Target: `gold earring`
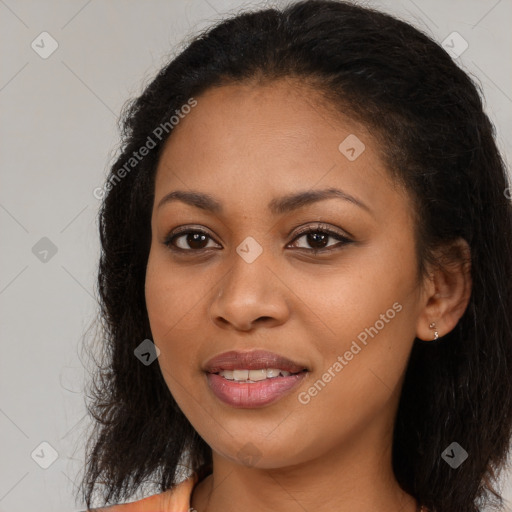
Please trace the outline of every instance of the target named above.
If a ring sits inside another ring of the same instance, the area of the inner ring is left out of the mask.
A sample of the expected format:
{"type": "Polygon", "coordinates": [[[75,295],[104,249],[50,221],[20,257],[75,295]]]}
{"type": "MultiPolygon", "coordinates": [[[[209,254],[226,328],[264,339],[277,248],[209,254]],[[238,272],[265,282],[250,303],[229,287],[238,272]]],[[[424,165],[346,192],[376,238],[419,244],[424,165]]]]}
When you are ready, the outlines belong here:
{"type": "MultiPolygon", "coordinates": [[[[436,330],[435,330],[434,335],[434,341],[438,339],[439,335],[438,331],[436,330]]],[[[435,328],[435,322],[433,322],[428,326],[432,329],[436,329],[435,328]]]]}

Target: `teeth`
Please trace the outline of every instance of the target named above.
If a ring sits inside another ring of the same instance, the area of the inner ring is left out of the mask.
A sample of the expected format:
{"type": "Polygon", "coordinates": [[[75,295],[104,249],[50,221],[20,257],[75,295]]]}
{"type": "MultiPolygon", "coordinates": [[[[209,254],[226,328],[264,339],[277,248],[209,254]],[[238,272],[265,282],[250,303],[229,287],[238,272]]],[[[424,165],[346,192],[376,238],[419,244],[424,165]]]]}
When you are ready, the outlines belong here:
{"type": "Polygon", "coordinates": [[[236,381],[243,380],[247,380],[249,375],[249,370],[234,370],[233,373],[233,380],[238,380],[236,381]]]}
{"type": "Polygon", "coordinates": [[[267,377],[267,373],[265,369],[261,369],[257,370],[250,370],[249,372],[248,379],[252,381],[258,381],[265,380],[267,377]]]}
{"type": "Polygon", "coordinates": [[[274,378],[280,376],[290,376],[292,372],[271,368],[265,369],[250,370],[246,369],[232,370],[225,370],[218,373],[221,376],[228,380],[232,380],[240,382],[255,382],[264,380],[268,378],[274,378]]]}

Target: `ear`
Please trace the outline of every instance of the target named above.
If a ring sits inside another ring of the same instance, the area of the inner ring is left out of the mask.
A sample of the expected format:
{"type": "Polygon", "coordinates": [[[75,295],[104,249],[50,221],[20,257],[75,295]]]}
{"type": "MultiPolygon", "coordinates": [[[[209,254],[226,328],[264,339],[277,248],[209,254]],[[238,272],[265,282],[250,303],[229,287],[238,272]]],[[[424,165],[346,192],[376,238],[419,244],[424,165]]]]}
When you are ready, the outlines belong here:
{"type": "Polygon", "coordinates": [[[471,272],[471,252],[467,241],[462,238],[458,238],[443,250],[442,254],[449,255],[447,262],[443,260],[443,267],[438,267],[430,270],[429,277],[424,281],[423,307],[418,318],[416,329],[417,338],[431,342],[434,338],[434,331],[438,331],[440,338],[452,331],[466,310],[471,294],[472,285],[471,272]],[[429,328],[431,322],[435,322],[435,328],[429,328]]]}

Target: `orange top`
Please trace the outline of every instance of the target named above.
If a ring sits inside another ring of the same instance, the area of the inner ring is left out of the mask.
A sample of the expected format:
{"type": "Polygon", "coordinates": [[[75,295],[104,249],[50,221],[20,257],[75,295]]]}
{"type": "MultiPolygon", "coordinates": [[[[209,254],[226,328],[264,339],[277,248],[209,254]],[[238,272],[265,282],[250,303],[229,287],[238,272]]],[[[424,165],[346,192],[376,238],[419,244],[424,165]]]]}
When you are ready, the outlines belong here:
{"type": "Polygon", "coordinates": [[[192,473],[192,475],[172,489],[170,489],[162,493],[147,497],[137,501],[129,503],[110,506],[102,508],[89,509],[87,512],[189,512],[191,509],[190,500],[193,489],[198,480],[198,473],[192,473]]]}

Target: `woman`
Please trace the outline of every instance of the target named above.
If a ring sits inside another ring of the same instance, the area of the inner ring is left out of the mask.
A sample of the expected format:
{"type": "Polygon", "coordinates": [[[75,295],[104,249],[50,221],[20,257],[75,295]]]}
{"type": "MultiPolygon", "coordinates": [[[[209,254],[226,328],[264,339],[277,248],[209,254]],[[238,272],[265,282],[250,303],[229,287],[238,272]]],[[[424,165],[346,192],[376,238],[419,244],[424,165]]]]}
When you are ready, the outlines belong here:
{"type": "Polygon", "coordinates": [[[476,512],[501,498],[492,485],[507,455],[512,423],[512,215],[505,167],[494,140],[494,132],[473,82],[438,44],[411,26],[388,15],[345,2],[305,0],[280,10],[266,9],[225,20],[196,38],[160,72],[125,113],[123,151],[110,171],[100,216],[101,253],[99,284],[106,339],[106,365],[98,374],[91,411],[98,423],[90,442],[82,492],[89,508],[102,484],[101,502],[111,512],[155,510],[164,511],[295,510],[476,512]],[[142,500],[123,504],[147,481],[157,482],[160,492],[142,500]]]}

